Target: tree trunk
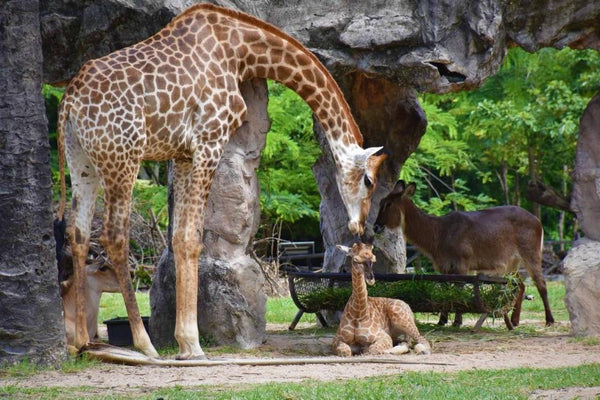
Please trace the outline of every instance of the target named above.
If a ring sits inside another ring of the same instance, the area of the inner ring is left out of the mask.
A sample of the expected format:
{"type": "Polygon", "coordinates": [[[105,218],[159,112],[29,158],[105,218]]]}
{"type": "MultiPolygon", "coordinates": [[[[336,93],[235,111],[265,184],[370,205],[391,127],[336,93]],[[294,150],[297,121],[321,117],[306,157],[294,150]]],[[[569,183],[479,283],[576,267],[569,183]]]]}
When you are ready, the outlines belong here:
{"type": "Polygon", "coordinates": [[[508,183],[508,167],[506,161],[502,161],[501,165],[501,169],[500,178],[501,187],[503,191],[506,205],[510,204],[509,192],[508,183]]]}
{"type": "Polygon", "coordinates": [[[512,204],[515,205],[519,206],[521,205],[520,200],[520,181],[519,177],[518,170],[514,170],[514,190],[513,192],[514,196],[512,204]]]}
{"type": "MultiPolygon", "coordinates": [[[[559,235],[560,246],[560,250],[563,251],[565,250],[564,237],[564,232],[566,215],[565,211],[561,211],[559,217],[558,231],[559,235]]],[[[568,170],[568,166],[563,164],[562,187],[562,194],[566,199],[568,196],[567,188],[568,170]]]]}
{"type": "Polygon", "coordinates": [[[24,360],[38,364],[58,365],[66,357],[64,325],[58,287],[57,272],[52,231],[50,154],[43,100],[41,93],[42,56],[39,23],[39,4],[37,0],[9,0],[0,6],[0,55],[0,159],[0,263],[0,363],[12,364],[24,360]]]}
{"type": "MultiPolygon", "coordinates": [[[[535,158],[533,145],[529,144],[528,147],[528,152],[529,174],[530,182],[536,182],[537,178],[536,179],[535,162],[535,158]]],[[[540,203],[532,202],[532,212],[537,218],[541,220],[541,208],[540,203]]]]}

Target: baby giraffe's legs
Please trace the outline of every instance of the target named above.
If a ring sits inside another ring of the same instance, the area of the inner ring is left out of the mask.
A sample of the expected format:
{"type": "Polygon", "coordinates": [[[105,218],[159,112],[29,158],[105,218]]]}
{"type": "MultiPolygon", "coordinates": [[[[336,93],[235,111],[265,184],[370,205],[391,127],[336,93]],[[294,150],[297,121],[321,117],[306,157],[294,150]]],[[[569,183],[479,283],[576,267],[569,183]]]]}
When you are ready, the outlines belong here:
{"type": "Polygon", "coordinates": [[[388,334],[383,331],[381,331],[377,336],[375,340],[366,350],[364,354],[372,355],[376,355],[383,354],[387,352],[393,348],[393,343],[392,339],[388,334]]]}
{"type": "Polygon", "coordinates": [[[392,336],[397,337],[401,334],[405,334],[409,343],[411,340],[417,343],[414,348],[416,354],[430,354],[431,350],[430,345],[426,338],[421,335],[415,323],[414,315],[409,305],[400,300],[392,300],[388,312],[388,316],[390,320],[392,329],[392,336]]]}
{"type": "Polygon", "coordinates": [[[350,346],[346,343],[345,343],[337,336],[335,336],[332,345],[334,352],[337,356],[344,357],[351,357],[352,355],[352,350],[350,346]]]}

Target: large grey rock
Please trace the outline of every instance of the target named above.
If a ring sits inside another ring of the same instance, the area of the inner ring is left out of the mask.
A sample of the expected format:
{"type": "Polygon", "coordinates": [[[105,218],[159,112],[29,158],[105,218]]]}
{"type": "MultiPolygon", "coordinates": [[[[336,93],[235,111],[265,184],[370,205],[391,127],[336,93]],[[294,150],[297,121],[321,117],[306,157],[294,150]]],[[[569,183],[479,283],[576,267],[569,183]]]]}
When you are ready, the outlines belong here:
{"type": "Polygon", "coordinates": [[[571,207],[575,212],[581,229],[588,238],[600,241],[600,94],[597,94],[590,102],[580,120],[579,134],[577,142],[575,169],[573,175],[573,189],[571,199],[571,207]]]}
{"type": "MultiPolygon", "coordinates": [[[[266,298],[263,289],[264,277],[259,266],[249,255],[248,250],[257,231],[260,217],[260,206],[258,198],[258,181],[256,172],[270,123],[266,112],[267,96],[266,83],[262,80],[254,80],[242,84],[242,92],[248,108],[247,120],[233,136],[227,146],[217,169],[208,200],[204,229],[204,247],[199,264],[198,323],[201,334],[214,339],[221,344],[235,344],[243,348],[255,347],[263,342],[265,337],[265,320],[266,298]]],[[[150,293],[151,309],[150,334],[153,342],[159,346],[174,345],[175,309],[175,270],[172,249],[167,249],[160,260],[150,293]]]]}
{"type": "Polygon", "coordinates": [[[580,120],[580,126],[577,144],[575,167],[573,175],[573,189],[571,199],[571,208],[575,211],[580,228],[585,233],[585,238],[578,242],[569,251],[564,264],[565,283],[567,292],[565,301],[569,312],[573,333],[579,335],[600,335],[600,310],[598,306],[598,299],[600,295],[600,93],[590,101],[580,120]]]}
{"type": "Polygon", "coordinates": [[[564,260],[564,272],[566,292],[565,301],[570,316],[571,330],[574,335],[589,335],[600,336],[600,307],[598,307],[598,299],[600,295],[600,242],[584,238],[575,243],[564,260]]]}

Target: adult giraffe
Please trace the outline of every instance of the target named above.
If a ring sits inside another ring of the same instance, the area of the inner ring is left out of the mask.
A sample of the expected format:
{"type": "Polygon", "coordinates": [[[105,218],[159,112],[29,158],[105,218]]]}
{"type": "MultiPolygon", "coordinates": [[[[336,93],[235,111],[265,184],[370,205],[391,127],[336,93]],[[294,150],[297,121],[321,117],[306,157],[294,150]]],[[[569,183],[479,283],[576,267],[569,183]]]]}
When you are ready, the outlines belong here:
{"type": "Polygon", "coordinates": [[[354,234],[362,234],[376,180],[377,170],[387,154],[380,148],[362,149],[362,136],[335,81],[318,59],[296,40],[274,27],[246,14],[208,4],[191,6],[155,35],[139,43],[86,63],[69,84],[60,107],[58,128],[62,194],[59,218],[63,216],[65,204],[64,151],[71,171],[73,217],[67,232],[72,246],[78,304],[75,346],[81,349],[88,341],[85,319],[85,260],[88,250],[91,216],[100,183],[104,189],[105,212],[101,240],[116,270],[131,325],[135,347],[152,357],[158,356],[142,324],[127,266],[130,203],[133,186],[141,160],[174,160],[174,221],[173,245],[176,267],[176,319],[175,338],[179,343],[179,359],[205,358],[198,339],[197,314],[197,272],[205,207],[212,179],[225,145],[244,119],[246,108],[238,83],[253,78],[267,78],[279,81],[298,93],[312,109],[325,130],[337,168],[337,184],[349,217],[348,229],[354,234]]]}

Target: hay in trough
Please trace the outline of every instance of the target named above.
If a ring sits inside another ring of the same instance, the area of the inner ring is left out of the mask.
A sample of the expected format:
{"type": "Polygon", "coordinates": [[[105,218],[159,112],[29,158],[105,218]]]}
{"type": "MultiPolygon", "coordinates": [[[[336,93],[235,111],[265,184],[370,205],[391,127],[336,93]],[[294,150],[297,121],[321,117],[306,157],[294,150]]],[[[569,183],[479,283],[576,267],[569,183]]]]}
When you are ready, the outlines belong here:
{"type": "MultiPolygon", "coordinates": [[[[474,282],[462,282],[458,279],[454,280],[442,280],[406,279],[388,282],[384,281],[378,281],[372,286],[368,287],[369,296],[400,299],[408,303],[415,312],[488,312],[499,315],[503,311],[507,311],[513,306],[515,298],[518,292],[518,278],[514,275],[504,276],[505,282],[489,282],[483,278],[474,282]]],[[[295,291],[298,299],[305,311],[312,312],[325,309],[332,310],[342,310],[352,293],[350,282],[340,280],[336,281],[335,278],[319,278],[317,273],[312,277],[294,278],[295,291]]],[[[440,278],[448,276],[439,275],[440,278]]]]}

